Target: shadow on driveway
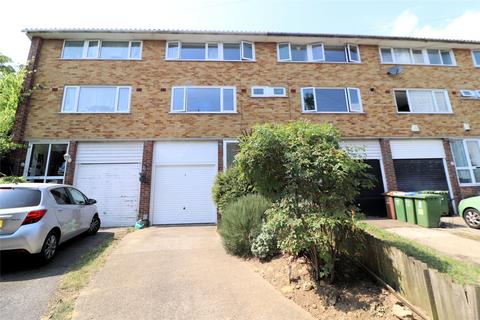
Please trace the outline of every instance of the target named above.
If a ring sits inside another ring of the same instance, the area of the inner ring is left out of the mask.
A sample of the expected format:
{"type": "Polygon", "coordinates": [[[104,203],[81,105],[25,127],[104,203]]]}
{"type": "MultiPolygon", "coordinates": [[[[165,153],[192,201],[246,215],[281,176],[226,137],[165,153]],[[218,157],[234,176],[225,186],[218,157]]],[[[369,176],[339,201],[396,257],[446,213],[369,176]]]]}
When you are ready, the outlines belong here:
{"type": "Polygon", "coordinates": [[[18,319],[26,320],[33,319],[39,319],[46,312],[49,301],[63,275],[86,253],[91,249],[114,237],[116,231],[112,229],[102,229],[94,236],[81,235],[64,243],[59,247],[55,257],[50,263],[43,265],[39,263],[35,256],[23,253],[11,252],[5,252],[0,255],[0,318],[13,320],[18,319]]]}

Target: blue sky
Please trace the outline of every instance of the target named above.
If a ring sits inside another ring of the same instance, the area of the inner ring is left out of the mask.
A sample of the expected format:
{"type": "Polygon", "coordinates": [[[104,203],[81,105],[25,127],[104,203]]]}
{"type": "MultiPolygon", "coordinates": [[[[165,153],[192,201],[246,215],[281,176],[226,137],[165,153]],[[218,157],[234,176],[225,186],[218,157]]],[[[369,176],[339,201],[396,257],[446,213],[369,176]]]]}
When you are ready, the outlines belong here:
{"type": "Polygon", "coordinates": [[[415,36],[480,40],[480,0],[447,0],[375,0],[365,1],[343,0],[298,0],[294,1],[276,0],[182,0],[169,1],[137,0],[131,1],[91,0],[71,2],[67,0],[17,0],[2,4],[2,20],[0,20],[0,53],[10,56],[18,63],[24,63],[28,54],[29,41],[20,30],[27,27],[58,28],[76,27],[133,28],[150,28],[212,30],[267,31],[386,35],[415,36]]]}

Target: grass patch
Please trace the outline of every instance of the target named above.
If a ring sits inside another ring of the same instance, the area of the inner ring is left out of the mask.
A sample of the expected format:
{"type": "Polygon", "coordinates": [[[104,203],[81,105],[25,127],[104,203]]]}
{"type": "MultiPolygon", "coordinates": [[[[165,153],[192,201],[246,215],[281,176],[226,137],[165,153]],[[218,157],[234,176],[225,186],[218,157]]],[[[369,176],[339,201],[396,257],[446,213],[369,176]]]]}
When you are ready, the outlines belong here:
{"type": "Polygon", "coordinates": [[[81,291],[89,283],[93,276],[105,263],[107,257],[117,242],[130,232],[134,230],[132,227],[125,230],[115,233],[114,237],[106,240],[96,247],[92,249],[83,255],[78,262],[73,265],[71,269],[67,272],[60,283],[48,313],[43,319],[61,320],[72,319],[75,303],[81,291]]]}
{"type": "Polygon", "coordinates": [[[424,263],[430,268],[432,268],[451,277],[453,281],[459,284],[476,284],[480,283],[480,267],[442,254],[433,249],[413,241],[392,233],[365,223],[361,223],[360,225],[362,229],[391,246],[397,248],[406,254],[424,263]]]}

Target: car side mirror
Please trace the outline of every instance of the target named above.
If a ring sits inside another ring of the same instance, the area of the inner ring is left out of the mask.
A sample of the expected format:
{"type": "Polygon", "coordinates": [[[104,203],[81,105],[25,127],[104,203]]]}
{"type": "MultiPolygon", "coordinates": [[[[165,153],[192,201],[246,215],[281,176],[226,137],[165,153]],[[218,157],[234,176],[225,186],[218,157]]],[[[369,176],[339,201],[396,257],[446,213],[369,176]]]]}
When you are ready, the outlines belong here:
{"type": "Polygon", "coordinates": [[[88,205],[92,205],[97,203],[98,202],[94,199],[88,199],[87,202],[88,205]]]}

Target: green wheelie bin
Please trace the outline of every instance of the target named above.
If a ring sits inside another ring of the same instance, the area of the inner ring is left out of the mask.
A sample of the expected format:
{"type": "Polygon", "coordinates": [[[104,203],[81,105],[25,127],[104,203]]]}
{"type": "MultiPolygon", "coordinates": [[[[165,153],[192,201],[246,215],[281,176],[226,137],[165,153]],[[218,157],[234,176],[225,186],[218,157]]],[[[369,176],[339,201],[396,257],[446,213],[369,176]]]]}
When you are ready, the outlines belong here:
{"type": "Polygon", "coordinates": [[[448,191],[428,190],[424,190],[419,192],[421,194],[433,194],[438,195],[442,197],[441,202],[441,215],[444,216],[448,216],[449,214],[449,193],[448,191]]]}
{"type": "Polygon", "coordinates": [[[406,214],[404,198],[403,197],[403,193],[396,193],[392,192],[391,195],[393,198],[395,208],[396,218],[398,220],[405,222],[407,222],[407,218],[406,214]]]}
{"type": "Polygon", "coordinates": [[[414,200],[417,224],[424,227],[430,228],[434,228],[438,227],[440,222],[440,218],[444,209],[443,204],[442,195],[432,194],[422,194],[420,193],[412,197],[414,200]]]}

